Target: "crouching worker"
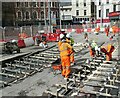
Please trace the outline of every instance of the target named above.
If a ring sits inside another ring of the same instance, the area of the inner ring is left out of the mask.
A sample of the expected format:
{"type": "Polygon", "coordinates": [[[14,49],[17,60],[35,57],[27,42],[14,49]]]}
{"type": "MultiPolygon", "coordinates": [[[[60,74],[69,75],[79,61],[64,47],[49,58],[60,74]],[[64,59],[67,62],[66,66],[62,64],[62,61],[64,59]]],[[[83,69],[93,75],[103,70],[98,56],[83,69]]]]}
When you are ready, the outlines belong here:
{"type": "Polygon", "coordinates": [[[112,53],[115,49],[113,45],[112,44],[108,44],[107,46],[101,48],[101,51],[106,54],[106,61],[111,61],[112,59],[112,53]]]}
{"type": "Polygon", "coordinates": [[[62,43],[59,48],[61,61],[62,65],[62,76],[65,76],[63,77],[68,78],[69,75],[71,71],[70,70],[70,55],[71,55],[69,51],[71,48],[72,50],[72,46],[69,44],[67,42],[65,37],[64,37],[61,39],[62,43]]]}
{"type": "Polygon", "coordinates": [[[40,43],[39,46],[43,48],[47,48],[48,46],[46,41],[44,41],[40,43]]]}
{"type": "Polygon", "coordinates": [[[93,40],[91,44],[89,46],[90,55],[91,57],[95,57],[96,53],[96,47],[98,47],[97,43],[93,40]]]}
{"type": "MultiPolygon", "coordinates": [[[[66,40],[72,47],[74,43],[74,39],[73,41],[71,34],[69,32],[66,36],[66,40]]],[[[70,65],[75,65],[74,55],[74,51],[75,50],[71,49],[69,51],[71,55],[70,56],[70,60],[72,64],[70,65]]]]}

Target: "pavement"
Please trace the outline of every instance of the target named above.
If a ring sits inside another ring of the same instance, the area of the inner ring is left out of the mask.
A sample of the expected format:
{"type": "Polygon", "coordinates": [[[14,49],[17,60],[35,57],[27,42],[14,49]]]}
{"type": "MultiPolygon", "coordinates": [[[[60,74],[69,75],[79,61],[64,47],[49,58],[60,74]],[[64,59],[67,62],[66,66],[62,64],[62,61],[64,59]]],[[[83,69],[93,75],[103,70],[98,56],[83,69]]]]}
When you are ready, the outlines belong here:
{"type": "MultiPolygon", "coordinates": [[[[16,51],[12,53],[14,54],[0,54],[0,62],[4,60],[5,60],[15,57],[19,56],[24,55],[38,51],[46,50],[44,49],[46,48],[42,48],[39,46],[28,46],[30,47],[21,48],[20,50],[21,52],[20,53],[16,53],[16,51]]],[[[49,42],[48,44],[48,48],[53,46],[57,44],[56,42],[49,42]]]]}
{"type": "MultiPolygon", "coordinates": [[[[41,72],[39,72],[19,82],[20,83],[13,84],[10,86],[8,86],[0,90],[1,96],[42,96],[42,93],[46,90],[52,88],[50,87],[57,83],[62,84],[60,83],[65,83],[65,81],[61,74],[55,75],[53,73],[51,69],[50,68],[46,68],[48,69],[45,69],[41,72]]],[[[109,37],[105,37],[107,36],[103,33],[102,33],[98,35],[92,34],[94,33],[90,33],[88,34],[89,38],[89,41],[94,40],[99,44],[100,43],[105,42],[105,44],[109,43],[110,42],[109,37]]],[[[85,42],[84,38],[84,34],[78,34],[74,32],[72,34],[73,38],[75,41],[76,42],[85,42]]],[[[40,49],[38,48],[40,47],[32,46],[34,47],[30,47],[21,49],[22,54],[23,53],[36,51],[36,48],[40,49]]],[[[81,58],[90,58],[89,53],[89,52],[84,55],[81,55],[81,58]]],[[[116,57],[117,53],[117,48],[114,53],[116,57]]],[[[113,40],[115,43],[116,38],[115,36],[113,40]]],[[[48,43],[51,45],[52,45],[57,43],[48,43]]]]}

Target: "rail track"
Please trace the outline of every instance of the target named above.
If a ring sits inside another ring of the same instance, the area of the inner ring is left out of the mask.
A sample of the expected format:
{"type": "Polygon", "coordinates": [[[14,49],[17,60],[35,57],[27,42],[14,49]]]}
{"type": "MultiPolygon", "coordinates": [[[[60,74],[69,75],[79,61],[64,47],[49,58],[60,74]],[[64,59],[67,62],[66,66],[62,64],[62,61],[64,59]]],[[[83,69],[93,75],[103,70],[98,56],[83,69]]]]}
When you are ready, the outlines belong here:
{"type": "MultiPolygon", "coordinates": [[[[24,55],[12,58],[11,58],[7,60],[6,59],[2,61],[1,62],[2,66],[1,64],[0,81],[0,88],[3,88],[9,85],[12,85],[14,83],[19,82],[17,81],[22,80],[38,72],[40,72],[44,70],[46,68],[52,68],[53,63],[55,63],[59,61],[59,53],[58,49],[56,45],[53,46],[47,49],[38,51],[32,53],[24,54],[24,55]]],[[[85,46],[81,45],[82,48],[77,49],[76,52],[78,52],[85,48],[85,46]]]]}
{"type": "Polygon", "coordinates": [[[44,91],[43,96],[49,96],[49,98],[53,98],[58,97],[56,98],[69,97],[74,96],[75,98],[79,97],[80,98],[120,98],[120,61],[113,60],[113,61],[106,62],[105,59],[105,57],[101,55],[101,56],[93,58],[94,59],[88,59],[86,62],[86,59],[78,59],[75,66],[71,66],[71,70],[74,70],[68,79],[64,79],[66,80],[66,83],[62,84],[62,83],[55,84],[49,89],[44,91]]]}

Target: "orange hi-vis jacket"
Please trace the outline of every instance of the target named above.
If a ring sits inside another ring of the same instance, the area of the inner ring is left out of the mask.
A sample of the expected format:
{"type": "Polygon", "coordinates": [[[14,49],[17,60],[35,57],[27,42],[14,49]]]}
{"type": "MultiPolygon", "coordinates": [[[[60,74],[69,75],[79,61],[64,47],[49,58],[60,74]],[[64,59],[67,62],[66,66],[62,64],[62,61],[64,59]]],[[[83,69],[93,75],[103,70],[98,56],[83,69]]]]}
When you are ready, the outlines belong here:
{"type": "Polygon", "coordinates": [[[112,59],[112,53],[114,50],[115,49],[114,46],[113,47],[110,43],[107,47],[107,50],[108,54],[106,56],[106,60],[109,61],[112,59]]]}
{"type": "Polygon", "coordinates": [[[59,41],[58,44],[58,48],[60,51],[60,47],[62,43],[62,41],[59,41]]]}
{"type": "Polygon", "coordinates": [[[59,49],[60,49],[60,55],[61,57],[66,56],[70,56],[70,54],[69,50],[72,49],[72,46],[69,44],[65,42],[63,43],[62,43],[59,49]]]}
{"type": "MultiPolygon", "coordinates": [[[[70,60],[73,64],[74,62],[74,54],[73,49],[69,49],[69,53],[71,54],[70,56],[70,60]]],[[[67,41],[70,45],[71,41],[71,40],[66,39],[66,43],[67,41]]]]}
{"type": "Polygon", "coordinates": [[[114,46],[113,46],[110,44],[108,45],[107,46],[102,48],[102,53],[103,51],[106,55],[106,61],[110,61],[112,58],[112,53],[115,49],[114,46]]]}
{"type": "Polygon", "coordinates": [[[116,26],[112,26],[112,30],[113,34],[117,33],[118,29],[118,27],[116,26]]]}

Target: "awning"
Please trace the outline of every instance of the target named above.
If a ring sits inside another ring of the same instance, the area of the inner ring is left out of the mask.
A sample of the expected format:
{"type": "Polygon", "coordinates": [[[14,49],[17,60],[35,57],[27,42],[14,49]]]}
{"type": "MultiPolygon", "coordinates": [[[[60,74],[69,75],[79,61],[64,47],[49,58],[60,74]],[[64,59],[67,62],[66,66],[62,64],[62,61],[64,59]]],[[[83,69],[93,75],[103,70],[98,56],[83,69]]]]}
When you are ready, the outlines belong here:
{"type": "Polygon", "coordinates": [[[110,17],[119,16],[120,15],[120,11],[115,11],[117,12],[110,12],[108,16],[110,17]]]}

